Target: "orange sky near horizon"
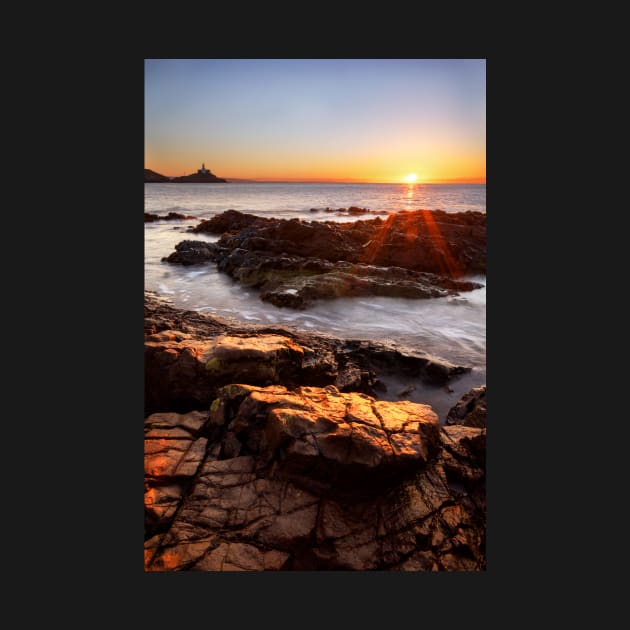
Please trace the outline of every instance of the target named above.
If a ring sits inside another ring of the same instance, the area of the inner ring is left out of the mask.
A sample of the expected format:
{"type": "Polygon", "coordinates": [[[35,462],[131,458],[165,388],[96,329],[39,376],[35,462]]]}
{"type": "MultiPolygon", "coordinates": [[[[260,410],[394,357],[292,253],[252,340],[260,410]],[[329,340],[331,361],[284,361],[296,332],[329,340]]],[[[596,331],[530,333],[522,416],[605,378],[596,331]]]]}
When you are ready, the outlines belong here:
{"type": "Polygon", "coordinates": [[[298,182],[397,183],[408,183],[407,177],[411,174],[416,174],[416,183],[465,183],[486,184],[485,164],[476,165],[473,161],[468,168],[458,168],[461,163],[432,168],[423,167],[421,161],[407,160],[408,167],[372,167],[361,164],[349,164],[336,167],[326,166],[308,168],[300,167],[290,163],[270,165],[266,168],[249,168],[227,163],[224,167],[219,160],[215,162],[203,159],[195,163],[188,161],[184,163],[173,162],[168,159],[151,161],[148,155],[145,167],[163,175],[171,177],[193,174],[200,168],[202,163],[217,176],[226,179],[248,179],[262,182],[267,181],[298,182]]]}
{"type": "Polygon", "coordinates": [[[346,59],[206,60],[164,60],[145,60],[145,168],[170,177],[195,173],[202,163],[218,177],[270,181],[300,181],[386,183],[407,183],[409,174],[415,174],[417,183],[486,183],[485,60],[346,59]]]}

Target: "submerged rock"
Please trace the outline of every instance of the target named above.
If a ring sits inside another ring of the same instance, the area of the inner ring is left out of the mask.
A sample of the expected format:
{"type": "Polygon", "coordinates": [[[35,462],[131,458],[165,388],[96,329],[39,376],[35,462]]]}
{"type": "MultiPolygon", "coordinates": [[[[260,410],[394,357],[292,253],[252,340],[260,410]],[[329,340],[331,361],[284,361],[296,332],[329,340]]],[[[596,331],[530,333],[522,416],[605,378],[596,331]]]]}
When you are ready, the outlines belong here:
{"type": "Polygon", "coordinates": [[[339,297],[369,297],[373,296],[423,299],[456,295],[458,291],[481,287],[481,285],[469,282],[459,282],[430,274],[425,274],[394,267],[384,268],[365,265],[345,263],[335,263],[331,270],[324,273],[311,275],[298,275],[291,279],[269,275],[269,279],[261,286],[261,299],[277,306],[304,309],[321,299],[331,299],[339,297]]]}
{"type": "MultiPolygon", "coordinates": [[[[329,207],[325,208],[325,212],[330,213],[334,213],[339,215],[356,216],[361,216],[366,214],[377,215],[386,215],[389,213],[386,211],[377,211],[371,210],[367,208],[362,208],[354,206],[350,206],[349,208],[342,208],[334,209],[329,207]]],[[[313,209],[310,211],[317,211],[319,210],[313,209]]]]}
{"type": "Polygon", "coordinates": [[[170,212],[166,215],[159,215],[154,213],[150,213],[144,212],[144,222],[152,222],[166,220],[186,220],[193,219],[197,220],[197,217],[196,217],[175,212],[170,212]]]}
{"type": "Polygon", "coordinates": [[[202,264],[208,262],[217,262],[226,250],[223,250],[215,244],[204,241],[197,241],[185,240],[175,245],[175,251],[167,257],[162,258],[162,262],[167,262],[185,265],[202,264]]]}

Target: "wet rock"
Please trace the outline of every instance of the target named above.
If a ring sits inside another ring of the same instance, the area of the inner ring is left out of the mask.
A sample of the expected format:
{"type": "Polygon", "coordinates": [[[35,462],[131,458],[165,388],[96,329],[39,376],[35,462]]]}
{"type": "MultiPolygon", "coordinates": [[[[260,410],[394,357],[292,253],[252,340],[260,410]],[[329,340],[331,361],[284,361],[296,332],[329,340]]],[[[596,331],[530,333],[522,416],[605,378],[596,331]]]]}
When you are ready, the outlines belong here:
{"type": "Polygon", "coordinates": [[[196,217],[175,212],[170,212],[166,215],[162,216],[154,213],[150,213],[144,212],[144,222],[152,222],[166,220],[187,220],[192,219],[197,220],[197,217],[196,217]]]}
{"type": "Polygon", "coordinates": [[[366,214],[379,215],[386,215],[389,213],[386,211],[377,211],[371,210],[367,208],[361,208],[354,206],[347,208],[341,208],[335,209],[327,207],[324,212],[339,214],[337,215],[352,216],[361,216],[366,214]]]}
{"type": "Polygon", "coordinates": [[[369,209],[365,208],[361,208],[353,206],[350,206],[347,211],[349,215],[351,215],[356,216],[365,214],[370,212],[369,209]]]}
{"type": "Polygon", "coordinates": [[[347,359],[351,359],[364,366],[365,356],[369,356],[369,367],[378,374],[396,375],[405,379],[416,378],[426,383],[434,385],[443,385],[455,377],[470,371],[468,367],[457,365],[414,349],[392,347],[384,343],[347,340],[343,344],[343,352],[347,359]]]}
{"type": "MultiPolygon", "coordinates": [[[[449,213],[437,210],[403,211],[389,214],[384,221],[379,218],[346,223],[262,218],[229,210],[196,227],[195,231],[228,232],[222,244],[232,249],[238,247],[278,254],[285,254],[319,258],[333,262],[342,260],[388,267],[393,266],[439,274],[454,278],[467,274],[484,274],[486,267],[486,214],[477,212],[449,213]]],[[[353,213],[364,210],[354,208],[353,213]]]]}
{"type": "Polygon", "coordinates": [[[219,387],[234,382],[244,382],[255,385],[281,384],[286,386],[311,385],[316,386],[335,385],[344,392],[354,391],[376,396],[381,376],[397,376],[406,380],[415,379],[431,384],[444,384],[461,374],[470,371],[469,367],[456,365],[416,351],[394,348],[378,342],[350,341],[304,333],[281,327],[263,327],[233,323],[200,313],[173,308],[170,304],[145,293],[145,350],[144,354],[145,414],[166,410],[182,413],[193,410],[207,408],[215,397],[219,387]]]}
{"type": "Polygon", "coordinates": [[[189,231],[197,233],[222,234],[226,232],[235,232],[248,227],[260,219],[254,215],[246,214],[230,209],[207,220],[202,221],[196,226],[189,231]]]}
{"type": "Polygon", "coordinates": [[[215,244],[203,241],[196,241],[186,240],[179,243],[174,247],[176,251],[172,253],[167,257],[163,257],[161,261],[186,265],[201,264],[209,262],[216,262],[224,251],[215,244]]]}
{"type": "Polygon", "coordinates": [[[341,391],[362,391],[366,381],[370,378],[369,372],[363,370],[356,364],[352,362],[347,362],[344,366],[339,368],[337,377],[335,381],[335,386],[341,391]]]}
{"type": "Polygon", "coordinates": [[[397,396],[402,397],[406,396],[413,392],[416,388],[413,384],[404,388],[397,393],[397,396]]]}
{"type": "Polygon", "coordinates": [[[458,425],[486,428],[486,386],[473,388],[466,394],[462,398],[449,412],[446,419],[446,424],[451,425],[458,425]]]}
{"type": "Polygon", "coordinates": [[[281,307],[304,309],[310,306],[318,300],[342,297],[399,297],[413,299],[426,299],[434,297],[445,297],[463,290],[470,290],[482,285],[466,282],[459,282],[434,275],[393,267],[381,268],[370,265],[335,263],[327,271],[313,275],[301,275],[302,269],[298,262],[289,276],[285,275],[279,276],[267,270],[266,280],[261,287],[261,299],[281,307]]]}
{"type": "MultiPolygon", "coordinates": [[[[457,296],[459,292],[481,288],[481,284],[459,280],[463,274],[485,273],[485,213],[451,213],[423,210],[388,215],[386,219],[360,220],[348,223],[263,218],[229,210],[193,227],[191,232],[205,232],[223,235],[215,245],[186,240],[176,246],[176,251],[163,260],[173,263],[190,264],[215,261],[219,269],[244,285],[260,289],[261,299],[281,307],[305,309],[316,300],[360,296],[382,296],[426,299],[433,297],[457,296]]],[[[371,211],[351,206],[346,212],[355,215],[371,211]]]]}
{"type": "Polygon", "coordinates": [[[341,262],[332,263],[326,260],[285,254],[271,255],[256,251],[252,252],[240,247],[232,250],[213,243],[197,241],[184,241],[176,245],[176,251],[163,260],[186,265],[217,261],[219,270],[225,272],[244,286],[260,289],[260,298],[277,306],[303,310],[319,300],[343,297],[363,297],[378,296],[420,299],[457,295],[458,291],[467,291],[483,286],[477,283],[459,281],[429,273],[411,271],[407,269],[341,262]]]}

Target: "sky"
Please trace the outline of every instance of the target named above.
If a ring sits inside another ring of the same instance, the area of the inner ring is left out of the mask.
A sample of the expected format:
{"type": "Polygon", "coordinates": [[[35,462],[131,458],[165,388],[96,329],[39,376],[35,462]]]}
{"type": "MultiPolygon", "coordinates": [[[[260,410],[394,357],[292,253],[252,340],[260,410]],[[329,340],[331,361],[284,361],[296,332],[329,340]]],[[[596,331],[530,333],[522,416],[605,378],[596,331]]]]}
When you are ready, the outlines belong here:
{"type": "Polygon", "coordinates": [[[480,59],[145,59],[145,167],[170,177],[195,173],[202,163],[218,177],[274,181],[325,181],[401,183],[411,181],[423,182],[486,183],[486,63],[480,59]]]}

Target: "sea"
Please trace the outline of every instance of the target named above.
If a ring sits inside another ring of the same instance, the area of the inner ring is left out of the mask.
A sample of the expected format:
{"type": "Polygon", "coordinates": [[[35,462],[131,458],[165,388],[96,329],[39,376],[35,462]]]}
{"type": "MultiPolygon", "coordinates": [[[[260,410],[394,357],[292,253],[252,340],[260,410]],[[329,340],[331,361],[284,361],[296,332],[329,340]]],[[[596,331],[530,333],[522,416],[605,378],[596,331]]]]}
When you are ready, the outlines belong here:
{"type": "Polygon", "coordinates": [[[422,300],[380,297],[366,298],[343,298],[320,302],[306,311],[296,311],[262,302],[255,290],[242,287],[217,269],[214,263],[186,267],[161,261],[174,250],[175,245],[184,239],[216,241],[219,235],[188,234],[188,228],[225,210],[232,209],[260,216],[313,221],[350,221],[375,218],[372,214],[359,217],[339,215],[325,210],[354,206],[385,214],[402,210],[439,209],[449,212],[472,211],[486,212],[486,184],[247,183],[232,182],[209,184],[150,183],[144,187],[145,211],[162,215],[175,212],[196,217],[188,220],[144,223],[144,288],[167,298],[175,306],[252,324],[271,324],[343,338],[382,341],[400,348],[416,351],[471,368],[470,372],[451,381],[447,387],[430,386],[413,381],[383,380],[387,390],[379,397],[389,400],[405,399],[431,405],[443,422],[449,410],[470,388],[486,383],[486,276],[469,276],[465,278],[481,283],[482,288],[455,296],[422,300]]]}

